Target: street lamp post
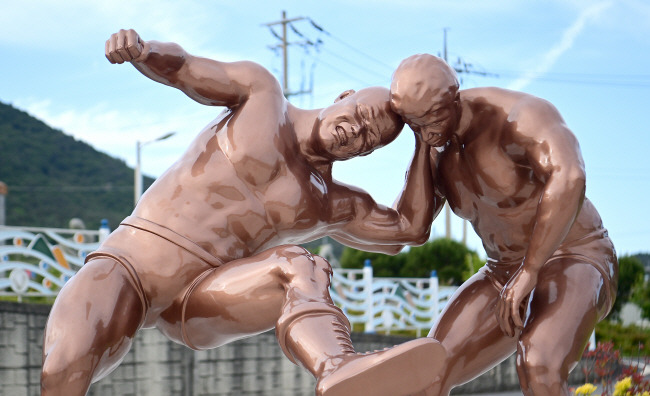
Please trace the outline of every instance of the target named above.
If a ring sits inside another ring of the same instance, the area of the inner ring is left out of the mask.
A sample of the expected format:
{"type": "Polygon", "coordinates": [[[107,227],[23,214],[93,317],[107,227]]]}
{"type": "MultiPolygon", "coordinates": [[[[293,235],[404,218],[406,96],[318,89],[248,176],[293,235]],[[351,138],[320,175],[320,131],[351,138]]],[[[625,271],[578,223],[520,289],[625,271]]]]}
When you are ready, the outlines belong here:
{"type": "Polygon", "coordinates": [[[136,141],[136,164],[134,172],[134,205],[136,205],[138,201],[142,194],[143,186],[143,179],[141,169],[141,149],[146,145],[155,142],[167,139],[175,134],[177,132],[170,132],[155,139],[144,142],[136,141]]]}

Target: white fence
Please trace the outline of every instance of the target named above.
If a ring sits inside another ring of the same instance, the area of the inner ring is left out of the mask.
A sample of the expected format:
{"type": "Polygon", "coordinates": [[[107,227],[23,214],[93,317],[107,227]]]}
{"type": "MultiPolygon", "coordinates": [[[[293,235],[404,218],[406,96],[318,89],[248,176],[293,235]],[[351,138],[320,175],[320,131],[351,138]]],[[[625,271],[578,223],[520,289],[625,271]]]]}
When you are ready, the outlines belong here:
{"type": "MultiPolygon", "coordinates": [[[[363,269],[335,269],[332,281],[331,294],[334,301],[346,314],[355,328],[363,327],[365,332],[393,332],[399,330],[415,330],[419,336],[428,331],[456,287],[440,287],[434,273],[431,278],[374,278],[371,266],[367,263],[363,269]]],[[[100,238],[108,233],[106,227],[98,231],[62,229],[0,226],[0,296],[16,296],[20,302],[25,297],[54,297],[65,283],[83,264],[86,255],[98,248],[100,238]]]]}
{"type": "Polygon", "coordinates": [[[24,297],[54,297],[69,278],[70,279],[83,264],[86,255],[98,247],[100,231],[43,228],[31,227],[18,227],[0,226],[0,296],[17,296],[19,301],[24,297]]]}
{"type": "Polygon", "coordinates": [[[457,287],[439,286],[438,279],[434,272],[430,278],[374,278],[372,266],[367,261],[363,269],[335,269],[332,281],[331,294],[333,300],[346,314],[353,326],[358,324],[363,326],[365,332],[383,332],[388,333],[400,330],[415,330],[418,336],[429,331],[440,312],[457,287]]]}

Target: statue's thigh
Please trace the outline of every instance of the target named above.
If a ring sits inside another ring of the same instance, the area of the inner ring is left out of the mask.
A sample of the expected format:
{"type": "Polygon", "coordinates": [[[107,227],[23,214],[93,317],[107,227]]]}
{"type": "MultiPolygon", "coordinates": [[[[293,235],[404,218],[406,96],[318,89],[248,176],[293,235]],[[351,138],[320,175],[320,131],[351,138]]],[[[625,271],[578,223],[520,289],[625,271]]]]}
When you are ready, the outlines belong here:
{"type": "Polygon", "coordinates": [[[464,283],[449,301],[439,320],[431,331],[429,335],[441,342],[447,352],[449,361],[445,378],[449,386],[457,385],[469,381],[510,356],[516,350],[516,340],[505,335],[499,326],[495,313],[499,292],[490,279],[480,271],[464,283]]]}
{"type": "Polygon", "coordinates": [[[65,285],[59,294],[51,310],[45,330],[43,353],[44,357],[43,371],[44,381],[53,383],[69,375],[76,379],[64,379],[69,382],[80,381],[84,387],[108,374],[121,361],[128,351],[136,332],[141,326],[145,313],[142,298],[130,273],[118,262],[109,258],[91,260],[65,285]]]}
{"type": "Polygon", "coordinates": [[[546,265],[540,272],[537,286],[533,292],[529,307],[529,312],[520,339],[519,350],[526,355],[521,363],[536,365],[544,364],[569,371],[579,359],[606,303],[606,287],[602,275],[592,264],[581,262],[575,258],[568,257],[554,260],[546,265]]]}
{"type": "Polygon", "coordinates": [[[329,300],[329,265],[322,259],[313,257],[301,247],[287,245],[266,251],[254,256],[230,262],[220,267],[209,270],[197,279],[185,296],[181,310],[183,329],[183,340],[188,346],[198,349],[212,348],[240,338],[260,333],[272,329],[280,316],[284,305],[290,302],[329,300]]]}

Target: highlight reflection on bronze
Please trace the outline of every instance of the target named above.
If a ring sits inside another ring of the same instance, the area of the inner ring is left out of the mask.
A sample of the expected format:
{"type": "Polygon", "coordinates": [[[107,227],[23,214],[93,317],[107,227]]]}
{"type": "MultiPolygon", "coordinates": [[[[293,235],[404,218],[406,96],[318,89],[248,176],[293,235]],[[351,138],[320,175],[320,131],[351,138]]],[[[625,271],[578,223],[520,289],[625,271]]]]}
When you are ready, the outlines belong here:
{"type": "Polygon", "coordinates": [[[550,103],[534,96],[498,88],[479,88],[460,90],[455,72],[441,59],[426,53],[405,58],[394,74],[391,86],[391,105],[423,140],[437,149],[431,151],[432,172],[436,189],[436,211],[447,201],[455,214],[469,221],[481,239],[488,256],[488,264],[460,287],[428,335],[440,341],[447,350],[448,358],[443,374],[433,382],[425,395],[448,395],[450,389],[479,375],[516,351],[521,388],[525,395],[568,395],[567,376],[579,359],[594,327],[610,311],[615,295],[618,267],[614,248],[595,208],[585,196],[585,170],[578,143],[559,113],[550,103]]]}
{"type": "Polygon", "coordinates": [[[396,252],[400,245],[426,242],[437,199],[433,191],[428,145],[418,143],[402,195],[393,209],[379,205],[365,192],[332,179],[332,162],[366,154],[394,140],[404,124],[390,109],[388,89],[378,87],[346,92],[326,109],[305,110],[294,107],[284,97],[279,84],[267,70],[252,62],[226,63],[190,55],[176,44],[142,40],[134,30],[121,30],[106,41],[106,56],[111,63],[129,63],[150,79],[177,88],[199,103],[227,108],[200,132],[180,159],[149,188],[133,212],[88,259],[86,264],[62,290],[54,304],[46,327],[43,356],[42,395],[84,395],[91,384],[109,373],[125,356],[138,329],[156,327],[172,340],[197,349],[211,348],[274,328],[285,355],[318,378],[317,394],[332,395],[370,394],[391,396],[416,392],[427,386],[430,373],[440,368],[445,354],[439,343],[429,339],[412,341],[383,352],[358,356],[349,343],[350,324],[328,294],[331,270],[329,263],[294,244],[328,235],[351,246],[372,244],[375,251],[396,252]],[[377,380],[399,372],[388,384],[377,380]]]}

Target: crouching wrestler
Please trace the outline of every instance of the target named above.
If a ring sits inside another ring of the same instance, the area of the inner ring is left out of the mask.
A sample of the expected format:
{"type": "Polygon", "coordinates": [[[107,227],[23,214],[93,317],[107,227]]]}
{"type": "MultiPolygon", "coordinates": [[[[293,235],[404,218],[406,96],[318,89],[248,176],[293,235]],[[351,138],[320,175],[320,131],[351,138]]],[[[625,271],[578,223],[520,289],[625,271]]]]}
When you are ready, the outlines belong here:
{"type": "Polygon", "coordinates": [[[427,240],[437,198],[433,192],[428,145],[418,142],[402,194],[392,209],[378,204],[365,192],[332,179],[332,162],[370,153],[395,139],[404,124],[390,109],[388,88],[371,88],[343,93],[332,106],[312,111],[296,108],[286,100],[276,79],[265,69],[252,62],[226,63],[190,55],[176,44],[142,40],[134,30],[120,30],[106,42],[106,56],[111,63],[129,63],[150,79],[176,88],[204,105],[225,106],[225,110],[200,132],[184,154],[144,193],[131,216],[125,219],[61,291],[53,307],[46,327],[43,354],[42,395],[85,395],[91,383],[100,380],[122,362],[138,329],[155,327],[172,340],[195,349],[212,348],[275,328],[278,341],[287,357],[317,377],[317,395],[408,395],[424,389],[444,360],[445,350],[433,339],[414,340],[385,351],[368,354],[356,354],[350,340],[350,323],[329,297],[330,264],[295,245],[328,235],[352,247],[370,244],[375,251],[395,254],[402,244],[421,244],[427,240]]]}

